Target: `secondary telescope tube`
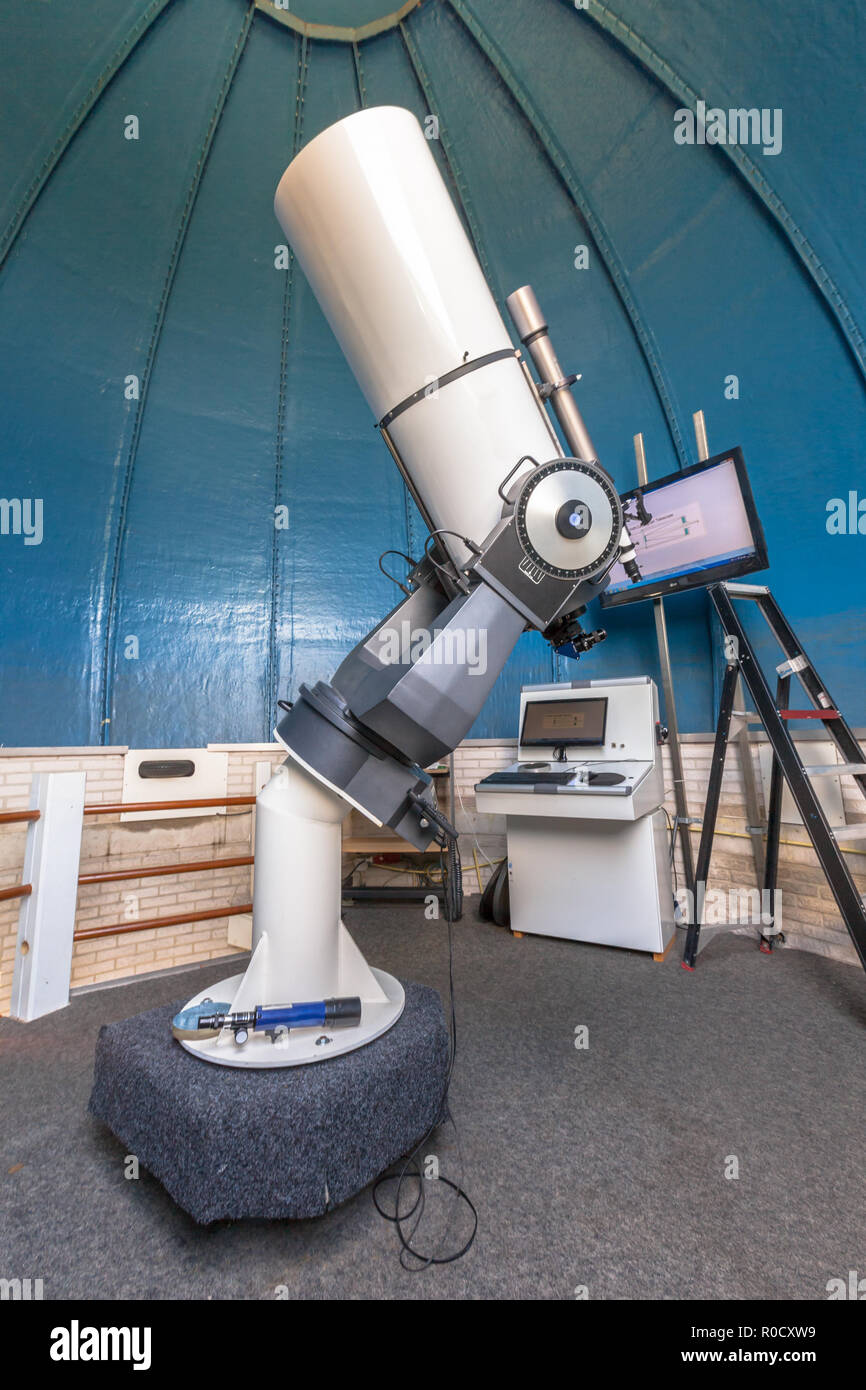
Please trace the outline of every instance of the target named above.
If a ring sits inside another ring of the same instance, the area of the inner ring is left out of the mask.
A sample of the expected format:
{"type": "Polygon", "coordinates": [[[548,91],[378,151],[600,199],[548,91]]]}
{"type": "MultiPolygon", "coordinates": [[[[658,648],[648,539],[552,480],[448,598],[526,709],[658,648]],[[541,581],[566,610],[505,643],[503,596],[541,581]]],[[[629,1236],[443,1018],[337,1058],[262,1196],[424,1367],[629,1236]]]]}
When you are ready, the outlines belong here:
{"type": "Polygon", "coordinates": [[[549,335],[548,326],[532,287],[527,285],[509,294],[506,304],[520,338],[533,360],[542,382],[549,386],[550,400],[567,442],[575,457],[589,461],[597,460],[598,455],[571,389],[571,383],[565,378],[549,335]]]}

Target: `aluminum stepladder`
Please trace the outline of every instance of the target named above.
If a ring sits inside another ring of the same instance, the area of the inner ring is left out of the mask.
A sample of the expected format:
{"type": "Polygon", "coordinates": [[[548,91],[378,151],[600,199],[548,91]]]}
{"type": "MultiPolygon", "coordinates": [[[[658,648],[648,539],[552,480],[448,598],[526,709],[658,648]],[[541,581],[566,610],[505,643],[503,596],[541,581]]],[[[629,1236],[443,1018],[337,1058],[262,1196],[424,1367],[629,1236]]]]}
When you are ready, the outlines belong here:
{"type": "Polygon", "coordinates": [[[786,781],[858,955],[866,970],[866,906],[841,850],[841,842],[866,837],[866,824],[831,828],[810,779],[819,775],[851,774],[866,797],[866,759],[856,738],[836,706],[767,587],[725,582],[709,585],[708,592],[725,634],[726,666],[695,876],[695,907],[687,932],[682,966],[693,971],[700,944],[704,903],[727,748],[733,719],[745,717],[733,707],[740,678],[751,695],[756,713],[745,716],[750,722],[762,724],[773,752],[763,884],[770,907],[770,924],[760,943],[763,950],[770,950],[780,935],[775,910],[783,785],[786,781]],[[734,606],[733,599],[754,601],[785,654],[785,660],[777,668],[778,682],[775,700],[734,606]],[[802,761],[788,729],[790,719],[818,719],[842,756],[842,763],[807,767],[802,761]],[[789,708],[790,681],[796,674],[810,702],[810,709],[789,708]]]}

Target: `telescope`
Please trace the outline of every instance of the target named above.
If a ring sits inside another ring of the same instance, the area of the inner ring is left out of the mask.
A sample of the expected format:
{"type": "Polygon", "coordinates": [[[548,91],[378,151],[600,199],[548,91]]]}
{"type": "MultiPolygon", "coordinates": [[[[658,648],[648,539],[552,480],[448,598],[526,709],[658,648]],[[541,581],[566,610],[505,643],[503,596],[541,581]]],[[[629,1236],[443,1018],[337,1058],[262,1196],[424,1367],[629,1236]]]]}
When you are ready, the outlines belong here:
{"type": "MultiPolygon", "coordinates": [[[[252,961],[244,975],[216,986],[235,1015],[288,998],[360,998],[361,1018],[332,1041],[329,1057],[363,1044],[393,1025],[403,1008],[403,989],[393,977],[369,967],[340,921],[340,824],[352,807],[423,851],[455,833],[436,809],[425,767],[449,754],[466,736],[521,634],[534,629],[555,648],[575,656],[605,636],[580,625],[587,604],[602,592],[618,559],[631,579],[640,579],[616,486],[601,464],[571,389],[576,378],[563,374],[532,287],[522,286],[507,301],[517,335],[537,371],[537,382],[503,321],[418,121],[408,110],[388,106],[365,109],[324,130],[293,159],[275,191],[276,215],[370,407],[372,417],[429,531],[423,553],[412,556],[401,602],[346,656],[329,683],[302,684],[292,705],[283,702],[275,733],[288,756],[257,800],[252,961]],[[402,631],[427,634],[417,648],[392,641],[402,631]],[[564,451],[546,407],[551,404],[570,453],[564,451]]],[[[274,1048],[260,1029],[240,1048],[224,1027],[215,1038],[181,1040],[186,1048],[215,1063],[248,1066],[292,1065],[321,1060],[311,1028],[291,1032],[288,1047],[274,1048]]]]}

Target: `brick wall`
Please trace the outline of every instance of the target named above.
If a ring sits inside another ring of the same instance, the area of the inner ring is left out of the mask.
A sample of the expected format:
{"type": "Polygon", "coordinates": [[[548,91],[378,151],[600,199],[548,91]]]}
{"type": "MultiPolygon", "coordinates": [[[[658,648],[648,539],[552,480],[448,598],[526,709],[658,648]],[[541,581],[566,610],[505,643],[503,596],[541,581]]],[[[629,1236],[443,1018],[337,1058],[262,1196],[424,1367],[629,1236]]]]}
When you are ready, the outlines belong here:
{"type": "MultiPolygon", "coordinates": [[[[229,808],[225,815],[121,824],[118,818],[85,817],[80,873],[241,856],[251,852],[253,816],[247,809],[229,808]]],[[[224,956],[243,948],[250,929],[249,917],[226,917],[75,943],[72,972],[72,987],[106,982],[224,956]]],[[[251,870],[241,867],[81,887],[75,927],[139,920],[251,901],[251,870]]],[[[780,856],[783,922],[788,944],[855,963],[857,958],[802,826],[785,825],[780,856]]],[[[455,752],[455,817],[461,833],[465,893],[475,895],[505,851],[504,818],[477,814],[473,786],[488,773],[515,760],[515,741],[471,740],[455,752]]],[[[0,809],[26,808],[33,774],[39,771],[84,770],[87,775],[87,803],[120,801],[125,748],[0,750],[0,809]]],[[[732,748],[726,768],[709,891],[749,890],[758,886],[746,824],[745,796],[737,752],[732,748]]],[[[278,745],[218,746],[228,753],[228,796],[253,794],[257,761],[279,765],[284,755],[278,745]]],[[[711,737],[689,736],[682,745],[691,816],[701,816],[712,749],[711,737]]],[[[8,1012],[16,944],[19,901],[0,902],[0,1013],[8,1012]]],[[[0,889],[20,882],[26,833],[23,826],[0,826],[0,889]]],[[[866,803],[850,777],[842,780],[847,822],[866,822],[866,803]]],[[[866,840],[845,850],[858,882],[866,892],[866,840]]],[[[392,865],[363,875],[367,883],[402,881],[392,865]]],[[[346,824],[346,834],[369,834],[370,826],[355,812],[346,824]]],[[[673,813],[669,758],[666,752],[667,805],[673,813]]],[[[447,814],[448,782],[439,785],[440,803],[447,814]]],[[[817,760],[804,739],[800,752],[806,762],[817,760]]],[[[696,853],[699,830],[691,832],[696,853]]]]}
{"type": "MultiPolygon", "coordinates": [[[[229,807],[225,814],[147,822],[121,823],[118,816],[84,818],[80,874],[250,855],[253,819],[251,810],[229,807]]],[[[73,948],[71,987],[101,983],[225,956],[237,950],[249,918],[223,917],[205,921],[80,941],[73,948]]],[[[135,921],[251,902],[251,868],[240,867],[80,886],[75,930],[124,921],[135,921]]],[[[1,750],[0,755],[0,809],[22,809],[29,804],[31,776],[40,771],[86,771],[86,804],[120,802],[125,748],[60,750],[1,750]]],[[[277,766],[285,755],[277,745],[237,746],[229,750],[227,796],[254,794],[255,763],[265,760],[277,766]]],[[[18,926],[19,901],[0,902],[0,1014],[8,1013],[18,926]]],[[[0,826],[0,888],[21,882],[26,826],[0,826]]]]}

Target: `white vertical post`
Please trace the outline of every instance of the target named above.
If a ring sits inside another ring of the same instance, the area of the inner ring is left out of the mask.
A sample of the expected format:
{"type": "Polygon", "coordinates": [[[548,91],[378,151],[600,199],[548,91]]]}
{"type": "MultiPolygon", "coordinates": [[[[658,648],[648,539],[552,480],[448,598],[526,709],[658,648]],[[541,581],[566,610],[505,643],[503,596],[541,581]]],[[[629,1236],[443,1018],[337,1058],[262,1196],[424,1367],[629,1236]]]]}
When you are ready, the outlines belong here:
{"type": "Polygon", "coordinates": [[[22,900],[12,988],[11,1016],[27,1022],[68,1005],[86,779],[86,772],[38,773],[32,781],[31,808],[40,810],[40,818],[29,825],[22,881],[32,884],[32,894],[22,900]]]}
{"type": "MultiPolygon", "coordinates": [[[[244,914],[229,919],[227,931],[227,944],[241,950],[250,950],[252,943],[253,921],[252,914],[244,914]]],[[[274,769],[271,760],[257,760],[254,765],[254,792],[257,797],[267,784],[273,774],[274,769]]],[[[256,819],[254,806],[251,817],[251,832],[250,843],[254,844],[256,819]]],[[[254,889],[255,865],[250,868],[250,896],[254,899],[254,889]]]]}

